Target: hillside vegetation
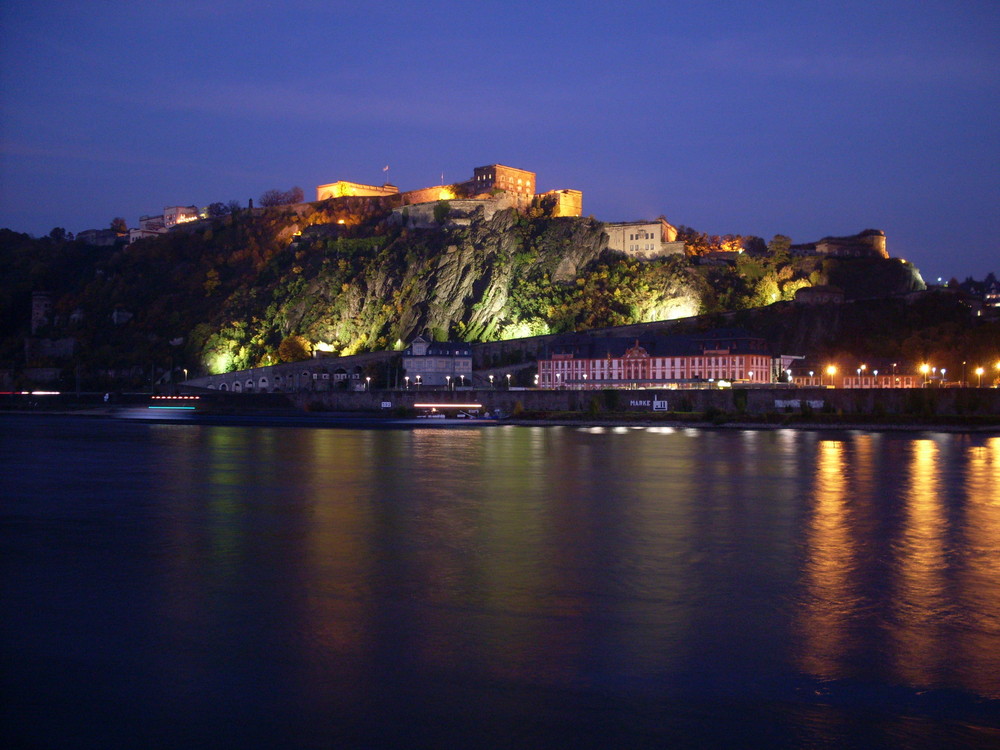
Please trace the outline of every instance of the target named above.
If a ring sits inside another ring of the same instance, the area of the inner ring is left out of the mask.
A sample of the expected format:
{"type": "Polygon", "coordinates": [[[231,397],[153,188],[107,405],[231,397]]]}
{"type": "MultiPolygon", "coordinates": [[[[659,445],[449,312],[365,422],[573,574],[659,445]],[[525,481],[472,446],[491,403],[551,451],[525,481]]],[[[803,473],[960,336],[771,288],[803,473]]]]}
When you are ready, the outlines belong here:
{"type": "Polygon", "coordinates": [[[417,230],[400,228],[360,211],[343,224],[329,202],[249,211],[194,223],[127,247],[95,248],[53,237],[38,239],[0,229],[0,253],[8,271],[0,282],[0,312],[4,333],[0,354],[5,366],[17,369],[23,362],[23,338],[28,335],[32,291],[49,291],[54,301],[54,322],[36,335],[78,341],[73,365],[84,372],[130,367],[220,372],[307,356],[312,346],[337,355],[399,347],[420,332],[438,339],[493,340],[755,308],[791,298],[801,286],[834,282],[855,296],[878,296],[923,288],[917,270],[899,260],[794,258],[785,251],[733,254],[729,263],[679,255],[644,263],[608,251],[601,224],[591,218],[549,218],[538,208],[526,214],[501,210],[489,220],[474,218],[470,225],[417,230]],[[111,323],[115,310],[132,314],[128,322],[111,323]]]}

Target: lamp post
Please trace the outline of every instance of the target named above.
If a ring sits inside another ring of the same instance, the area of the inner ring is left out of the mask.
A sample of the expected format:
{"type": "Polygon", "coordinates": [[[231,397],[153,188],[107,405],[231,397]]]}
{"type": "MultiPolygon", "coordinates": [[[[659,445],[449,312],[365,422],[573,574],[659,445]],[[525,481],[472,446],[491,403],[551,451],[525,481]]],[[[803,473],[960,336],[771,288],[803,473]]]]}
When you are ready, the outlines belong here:
{"type": "Polygon", "coordinates": [[[415,376],[415,383],[418,390],[422,382],[422,378],[419,374],[415,376]]]}
{"type": "Polygon", "coordinates": [[[814,385],[811,381],[814,376],[814,371],[810,370],[809,372],[810,384],[811,386],[814,385]]]}
{"type": "Polygon", "coordinates": [[[512,374],[508,373],[506,375],[507,385],[507,389],[509,390],[510,389],[511,375],[512,374]]]}
{"type": "Polygon", "coordinates": [[[534,386],[537,387],[539,382],[539,378],[538,374],[535,374],[534,377],[534,386]]]}
{"type": "Polygon", "coordinates": [[[941,385],[946,385],[946,369],[942,368],[940,372],[941,378],[941,385]]]}
{"type": "Polygon", "coordinates": [[[874,387],[878,387],[878,383],[877,379],[878,375],[878,370],[876,369],[874,370],[873,371],[873,385],[874,387]]]}
{"type": "Polygon", "coordinates": [[[450,375],[446,375],[446,389],[450,391],[451,389],[451,377],[450,375]]]}
{"type": "Polygon", "coordinates": [[[489,375],[489,380],[491,388],[492,390],[494,387],[494,375],[490,374],[492,375],[489,375]]]}
{"type": "Polygon", "coordinates": [[[586,389],[587,373],[583,373],[582,377],[584,382],[584,389],[586,389]]]}
{"type": "Polygon", "coordinates": [[[976,367],[975,373],[978,377],[978,386],[976,386],[981,388],[982,382],[982,376],[984,372],[984,367],[976,367]]]}
{"type": "Polygon", "coordinates": [[[966,382],[966,361],[962,360],[962,371],[961,386],[965,388],[966,382]]]}
{"type": "Polygon", "coordinates": [[[834,381],[833,379],[838,369],[833,365],[827,366],[826,372],[830,377],[831,381],[830,383],[831,387],[834,387],[834,381]]]}
{"type": "Polygon", "coordinates": [[[370,376],[366,376],[366,389],[369,393],[370,391],[370,384],[371,378],[370,376]]]}
{"type": "Polygon", "coordinates": [[[460,388],[464,388],[464,375],[460,374],[459,376],[460,380],[460,388]]]}
{"type": "Polygon", "coordinates": [[[930,370],[930,366],[925,363],[920,366],[919,371],[923,374],[924,380],[924,386],[928,385],[927,384],[927,377],[930,370]]]}
{"type": "Polygon", "coordinates": [[[405,388],[407,391],[409,388],[409,383],[410,377],[408,376],[404,376],[405,388]]]}
{"type": "Polygon", "coordinates": [[[555,374],[556,380],[556,389],[559,389],[560,385],[560,383],[561,373],[557,373],[555,374]]]}

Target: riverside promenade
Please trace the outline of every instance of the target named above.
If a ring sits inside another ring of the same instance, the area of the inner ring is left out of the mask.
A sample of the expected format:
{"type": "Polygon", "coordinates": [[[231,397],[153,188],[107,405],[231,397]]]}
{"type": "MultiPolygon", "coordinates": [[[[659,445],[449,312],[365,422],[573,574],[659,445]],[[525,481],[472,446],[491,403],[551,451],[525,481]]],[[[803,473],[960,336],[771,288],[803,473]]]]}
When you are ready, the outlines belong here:
{"type": "Polygon", "coordinates": [[[535,389],[397,390],[305,392],[286,394],[291,403],[304,410],[344,412],[379,412],[414,409],[419,404],[479,404],[485,410],[507,414],[573,413],[633,415],[637,418],[669,413],[696,413],[706,415],[748,415],[817,414],[870,416],[967,417],[993,418],[1000,425],[1000,389],[980,388],[880,389],[831,389],[819,388],[759,387],[754,388],[673,390],[663,389],[637,390],[547,390],[535,389]]]}

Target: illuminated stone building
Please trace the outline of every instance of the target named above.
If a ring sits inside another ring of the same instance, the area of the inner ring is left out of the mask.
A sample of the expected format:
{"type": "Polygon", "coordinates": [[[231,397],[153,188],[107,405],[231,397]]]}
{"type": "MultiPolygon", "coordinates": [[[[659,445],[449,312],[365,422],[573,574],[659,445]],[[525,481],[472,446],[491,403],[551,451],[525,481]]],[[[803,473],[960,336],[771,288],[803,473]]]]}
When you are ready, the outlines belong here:
{"type": "Polygon", "coordinates": [[[179,224],[186,223],[202,218],[201,213],[197,206],[171,206],[163,208],[163,213],[158,215],[144,215],[140,217],[138,228],[130,229],[128,235],[129,245],[139,240],[163,234],[179,224]]]}
{"type": "Polygon", "coordinates": [[[430,387],[471,385],[472,367],[472,350],[470,344],[462,342],[431,342],[419,335],[402,354],[403,367],[411,387],[430,387]]]}
{"type": "Polygon", "coordinates": [[[478,194],[488,193],[496,189],[528,197],[535,196],[536,174],[529,171],[498,164],[492,164],[474,168],[473,178],[466,184],[474,188],[474,192],[478,194]]]}
{"type": "MultiPolygon", "coordinates": [[[[474,167],[472,179],[451,185],[439,185],[402,192],[394,185],[386,184],[381,186],[367,185],[346,181],[338,181],[317,187],[317,201],[340,198],[357,197],[386,198],[388,207],[394,209],[404,206],[447,200],[479,199],[501,201],[497,208],[527,208],[536,196],[536,174],[530,171],[498,164],[474,167]]],[[[555,199],[554,216],[580,216],[582,212],[582,191],[561,189],[540,194],[555,199]]]]}
{"type": "Polygon", "coordinates": [[[552,215],[555,217],[578,217],[582,215],[582,191],[569,189],[562,189],[558,190],[552,190],[541,194],[542,199],[551,197],[555,200],[555,204],[552,215]]]}
{"type": "Polygon", "coordinates": [[[788,371],[791,375],[790,380],[794,385],[802,387],[828,387],[848,389],[893,389],[922,387],[922,379],[914,373],[914,367],[909,363],[891,362],[886,360],[874,361],[852,368],[846,367],[834,362],[809,357],[790,366],[788,371]]]}
{"type": "Polygon", "coordinates": [[[641,260],[648,260],[672,254],[683,254],[685,250],[685,242],[677,240],[677,229],[661,218],[655,221],[645,222],[616,222],[604,224],[604,231],[608,238],[608,249],[620,252],[641,260]]]}
{"type": "Polygon", "coordinates": [[[823,255],[837,257],[872,257],[889,258],[885,233],[876,229],[867,229],[855,235],[843,237],[826,237],[816,242],[791,245],[789,251],[794,255],[823,255]]]}
{"type": "Polygon", "coordinates": [[[608,388],[697,387],[720,381],[768,384],[772,381],[772,358],[766,341],[739,331],[720,331],[714,334],[699,337],[675,336],[646,339],[598,338],[581,338],[567,344],[550,346],[538,359],[538,386],[544,388],[566,388],[583,389],[608,388]]]}
{"type": "Polygon", "coordinates": [[[194,221],[200,218],[198,206],[173,206],[164,208],[162,217],[164,229],[168,230],[178,224],[194,221]]]}

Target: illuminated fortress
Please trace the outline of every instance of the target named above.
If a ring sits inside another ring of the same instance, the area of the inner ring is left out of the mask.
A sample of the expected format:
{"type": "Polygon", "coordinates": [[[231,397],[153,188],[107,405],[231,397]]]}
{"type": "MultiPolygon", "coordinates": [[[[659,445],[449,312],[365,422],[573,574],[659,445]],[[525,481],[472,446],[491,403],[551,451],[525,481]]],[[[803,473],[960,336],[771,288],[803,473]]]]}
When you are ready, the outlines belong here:
{"type": "Polygon", "coordinates": [[[512,207],[527,208],[535,198],[550,199],[554,202],[552,216],[580,216],[582,212],[582,191],[565,189],[536,193],[536,173],[499,164],[493,164],[474,168],[472,178],[464,182],[454,184],[433,186],[402,192],[394,185],[387,183],[380,186],[356,183],[342,180],[317,187],[317,202],[333,198],[370,197],[390,198],[394,207],[411,206],[446,200],[486,201],[512,207]]]}

